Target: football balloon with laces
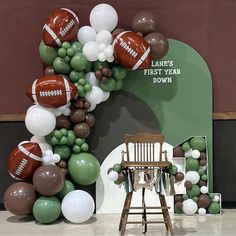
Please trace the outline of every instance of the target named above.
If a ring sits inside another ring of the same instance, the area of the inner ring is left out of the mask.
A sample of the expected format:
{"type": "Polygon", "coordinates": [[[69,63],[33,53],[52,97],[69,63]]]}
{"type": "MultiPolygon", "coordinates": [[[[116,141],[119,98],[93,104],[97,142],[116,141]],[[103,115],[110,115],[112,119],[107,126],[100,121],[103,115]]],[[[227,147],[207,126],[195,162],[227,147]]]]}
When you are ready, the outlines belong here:
{"type": "Polygon", "coordinates": [[[35,170],[40,166],[41,166],[43,160],[42,157],[42,152],[40,147],[39,144],[33,142],[23,141],[25,142],[21,142],[16,148],[15,147],[9,156],[8,159],[8,170],[10,174],[14,179],[19,180],[30,180],[33,175],[35,170]]]}
{"type": "Polygon", "coordinates": [[[66,104],[74,97],[77,92],[77,88],[74,85],[74,84],[67,80],[64,76],[60,75],[53,75],[49,76],[44,76],[37,79],[29,86],[26,93],[29,98],[36,103],[44,107],[51,108],[57,108],[62,106],[66,104]]]}
{"type": "Polygon", "coordinates": [[[149,44],[145,41],[143,37],[134,32],[128,31],[124,31],[116,35],[113,41],[114,52],[117,59],[123,66],[132,70],[150,68],[151,64],[151,57],[150,48],[149,44]]]}
{"type": "Polygon", "coordinates": [[[70,41],[76,38],[77,33],[79,28],[79,20],[77,16],[72,10],[65,8],[61,8],[57,10],[56,10],[49,15],[45,24],[43,28],[43,40],[45,44],[49,46],[56,47],[60,46],[64,41],[70,41]]]}

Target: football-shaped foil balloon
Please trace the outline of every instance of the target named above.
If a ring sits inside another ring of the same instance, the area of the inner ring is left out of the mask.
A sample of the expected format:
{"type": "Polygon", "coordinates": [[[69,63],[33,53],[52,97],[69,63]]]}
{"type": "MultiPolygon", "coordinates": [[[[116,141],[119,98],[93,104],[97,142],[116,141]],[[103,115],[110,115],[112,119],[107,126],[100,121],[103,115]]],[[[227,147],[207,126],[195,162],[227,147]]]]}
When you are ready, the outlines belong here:
{"type": "Polygon", "coordinates": [[[50,76],[44,76],[37,79],[29,86],[26,93],[29,98],[36,103],[44,107],[51,108],[56,108],[62,106],[66,104],[74,97],[77,92],[77,89],[74,84],[69,81],[64,77],[61,75],[52,75],[50,76]]]}
{"type": "Polygon", "coordinates": [[[26,180],[30,179],[33,175],[35,170],[42,164],[42,152],[40,147],[37,143],[25,141],[26,142],[22,142],[14,149],[13,150],[8,158],[8,170],[10,174],[14,179],[19,180],[26,180]]]}
{"type": "Polygon", "coordinates": [[[56,47],[60,46],[64,41],[69,41],[74,40],[76,36],[79,28],[79,20],[77,16],[72,10],[65,8],[61,8],[57,10],[56,10],[50,14],[43,28],[43,38],[44,44],[49,46],[56,47]]]}
{"type": "Polygon", "coordinates": [[[115,36],[115,37],[113,41],[114,52],[117,59],[123,66],[132,70],[150,68],[151,64],[151,57],[150,48],[149,44],[145,41],[143,37],[134,32],[128,31],[124,31],[115,36]]]}

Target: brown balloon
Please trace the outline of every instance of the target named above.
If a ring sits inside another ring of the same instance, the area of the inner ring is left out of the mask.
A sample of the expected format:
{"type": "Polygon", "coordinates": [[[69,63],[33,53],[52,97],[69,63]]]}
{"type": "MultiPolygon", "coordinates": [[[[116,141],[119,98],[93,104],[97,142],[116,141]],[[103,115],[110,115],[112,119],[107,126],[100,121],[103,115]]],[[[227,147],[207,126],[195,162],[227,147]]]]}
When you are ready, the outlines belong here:
{"type": "Polygon", "coordinates": [[[125,174],[122,172],[121,171],[118,175],[118,181],[121,182],[125,181],[125,174]]]}
{"type": "Polygon", "coordinates": [[[61,168],[61,170],[64,176],[66,176],[68,173],[68,169],[64,168],[61,168]]]}
{"type": "Polygon", "coordinates": [[[198,158],[203,159],[207,159],[206,153],[204,152],[200,152],[200,157],[198,158]]]}
{"type": "Polygon", "coordinates": [[[44,75],[55,75],[56,74],[53,68],[54,67],[49,66],[47,67],[46,67],[44,71],[44,75]]]}
{"type": "Polygon", "coordinates": [[[174,201],[177,202],[182,202],[183,200],[181,195],[175,195],[174,197],[174,201]]]}
{"type": "Polygon", "coordinates": [[[207,160],[205,159],[201,159],[199,162],[199,163],[201,166],[205,166],[207,164],[207,160]]]}
{"type": "Polygon", "coordinates": [[[36,194],[35,189],[32,184],[23,182],[16,182],[18,183],[14,183],[8,187],[5,191],[3,199],[4,205],[6,209],[10,212],[15,215],[24,215],[32,213],[33,206],[35,201],[36,201],[36,194]]]}
{"type": "Polygon", "coordinates": [[[81,109],[74,109],[73,111],[72,109],[70,116],[70,120],[74,123],[79,123],[84,121],[85,119],[85,111],[81,109]]]}
{"type": "Polygon", "coordinates": [[[198,183],[199,187],[206,186],[207,186],[207,182],[202,180],[198,180],[200,181],[198,183]]]}
{"type": "Polygon", "coordinates": [[[181,146],[176,146],[173,150],[173,156],[176,157],[184,157],[184,151],[183,151],[181,146]]]}
{"type": "Polygon", "coordinates": [[[183,205],[184,204],[180,201],[176,202],[175,205],[176,209],[182,209],[183,205]]]}
{"type": "Polygon", "coordinates": [[[91,103],[89,101],[85,100],[83,105],[85,109],[89,109],[91,107],[91,103]]]}
{"type": "Polygon", "coordinates": [[[114,169],[112,167],[107,170],[107,174],[108,174],[114,169]]]}
{"type": "Polygon", "coordinates": [[[157,19],[156,15],[151,12],[147,11],[141,11],[143,12],[139,12],[133,19],[132,23],[132,27],[133,31],[138,32],[140,32],[144,34],[145,35],[156,31],[158,26],[157,19]]]}
{"type": "Polygon", "coordinates": [[[84,122],[82,123],[80,123],[75,125],[73,130],[74,130],[75,135],[79,138],[87,138],[89,136],[90,132],[90,128],[88,124],[84,122]]]}
{"type": "Polygon", "coordinates": [[[182,181],[184,178],[184,174],[181,172],[177,172],[175,176],[175,179],[178,181],[182,181]]]}
{"type": "Polygon", "coordinates": [[[90,126],[88,127],[92,127],[95,123],[95,119],[94,115],[90,114],[92,113],[87,113],[85,117],[85,119],[86,123],[90,126]]]}
{"type": "Polygon", "coordinates": [[[192,188],[192,183],[190,181],[186,181],[184,184],[185,188],[188,190],[192,188]]]}
{"type": "Polygon", "coordinates": [[[198,207],[201,208],[206,208],[210,205],[211,201],[208,195],[202,194],[201,194],[198,199],[198,207]]]}
{"type": "Polygon", "coordinates": [[[97,79],[101,79],[102,75],[102,74],[101,70],[97,70],[95,73],[95,75],[97,79]]]}
{"type": "Polygon", "coordinates": [[[56,164],[61,168],[66,168],[67,167],[67,163],[63,160],[61,160],[56,164]]]}
{"type": "Polygon", "coordinates": [[[38,168],[35,172],[33,176],[33,186],[35,187],[36,191],[45,196],[52,196],[56,194],[61,191],[64,186],[65,178],[64,174],[61,170],[61,168],[55,165],[42,165],[42,166],[38,168]]]}
{"type": "Polygon", "coordinates": [[[114,38],[119,34],[124,31],[126,30],[122,28],[116,28],[112,33],[112,35],[114,38]]]}
{"type": "Polygon", "coordinates": [[[149,43],[151,51],[151,54],[154,59],[160,59],[164,57],[167,53],[169,48],[169,44],[167,39],[164,35],[154,32],[156,33],[152,33],[145,36],[144,39],[149,43]]]}
{"type": "Polygon", "coordinates": [[[70,129],[72,125],[72,124],[68,117],[63,115],[62,115],[56,118],[56,128],[61,129],[59,128],[63,128],[70,129]]]}

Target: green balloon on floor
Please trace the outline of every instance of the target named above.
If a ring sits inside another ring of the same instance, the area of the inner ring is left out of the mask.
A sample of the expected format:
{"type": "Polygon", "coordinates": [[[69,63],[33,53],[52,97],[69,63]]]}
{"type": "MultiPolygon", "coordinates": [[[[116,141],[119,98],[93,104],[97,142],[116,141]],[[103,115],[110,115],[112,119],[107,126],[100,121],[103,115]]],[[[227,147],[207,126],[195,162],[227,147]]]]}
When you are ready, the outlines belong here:
{"type": "Polygon", "coordinates": [[[58,198],[62,200],[65,196],[66,194],[74,190],[75,190],[74,184],[70,181],[69,180],[65,180],[64,186],[62,190],[57,194],[58,198]]]}
{"type": "Polygon", "coordinates": [[[191,139],[190,144],[190,145],[193,150],[197,150],[202,151],[206,148],[206,143],[204,138],[202,137],[195,137],[191,139]]]}
{"type": "Polygon", "coordinates": [[[42,196],[43,197],[38,198],[34,204],[33,209],[33,214],[36,220],[43,224],[48,224],[53,222],[60,216],[61,212],[61,208],[60,201],[55,197],[54,196],[50,197],[46,197],[42,196]]]}
{"type": "Polygon", "coordinates": [[[208,208],[208,212],[211,214],[218,214],[220,211],[220,204],[216,202],[212,202],[208,208]]]}
{"type": "Polygon", "coordinates": [[[186,167],[187,171],[197,171],[199,167],[199,163],[198,159],[195,159],[191,157],[189,157],[188,159],[187,157],[186,163],[186,167]]]}
{"type": "Polygon", "coordinates": [[[192,188],[188,190],[187,189],[187,193],[189,197],[189,198],[193,199],[194,197],[198,197],[200,194],[200,187],[197,185],[192,185],[192,188]]]}
{"type": "Polygon", "coordinates": [[[100,165],[97,159],[92,154],[88,153],[80,153],[78,154],[72,154],[70,160],[69,158],[68,166],[68,170],[71,177],[77,184],[85,185],[89,185],[95,182],[96,182],[100,172],[100,165]]]}

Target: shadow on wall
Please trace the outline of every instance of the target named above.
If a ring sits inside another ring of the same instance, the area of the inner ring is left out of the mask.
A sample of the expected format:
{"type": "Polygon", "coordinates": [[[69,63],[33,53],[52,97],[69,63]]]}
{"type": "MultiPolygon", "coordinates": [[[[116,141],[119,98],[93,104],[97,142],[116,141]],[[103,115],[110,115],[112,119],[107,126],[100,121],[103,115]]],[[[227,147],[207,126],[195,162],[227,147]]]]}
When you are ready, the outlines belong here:
{"type": "Polygon", "coordinates": [[[126,133],[137,133],[141,132],[160,133],[160,127],[159,123],[151,109],[140,99],[134,95],[123,91],[121,91],[111,95],[108,101],[98,105],[96,109],[92,112],[96,118],[96,122],[88,139],[88,143],[90,144],[90,149],[97,158],[101,164],[106,156],[116,147],[122,143],[123,143],[123,135],[126,133]]]}

